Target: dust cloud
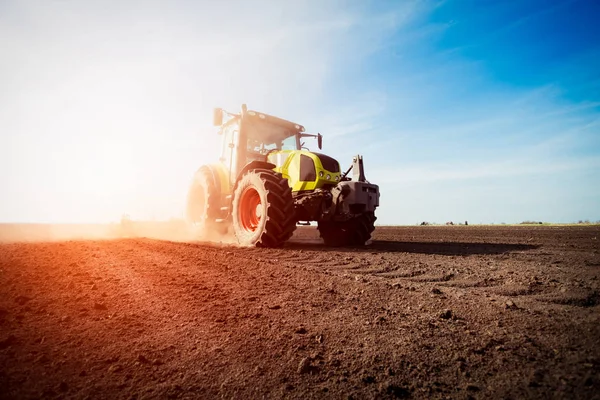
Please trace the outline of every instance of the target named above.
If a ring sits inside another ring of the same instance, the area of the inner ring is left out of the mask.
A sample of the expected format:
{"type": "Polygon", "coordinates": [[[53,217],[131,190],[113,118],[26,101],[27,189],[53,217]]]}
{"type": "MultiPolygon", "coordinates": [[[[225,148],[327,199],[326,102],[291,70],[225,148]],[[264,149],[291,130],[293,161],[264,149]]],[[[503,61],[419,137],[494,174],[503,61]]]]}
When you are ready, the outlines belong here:
{"type": "Polygon", "coordinates": [[[218,244],[237,244],[237,241],[230,228],[223,226],[218,229],[208,229],[190,224],[182,220],[158,221],[135,221],[124,219],[120,223],[102,224],[0,224],[0,243],[23,242],[41,242],[75,240],[105,240],[127,238],[149,238],[161,240],[180,242],[206,242],[218,244]]]}

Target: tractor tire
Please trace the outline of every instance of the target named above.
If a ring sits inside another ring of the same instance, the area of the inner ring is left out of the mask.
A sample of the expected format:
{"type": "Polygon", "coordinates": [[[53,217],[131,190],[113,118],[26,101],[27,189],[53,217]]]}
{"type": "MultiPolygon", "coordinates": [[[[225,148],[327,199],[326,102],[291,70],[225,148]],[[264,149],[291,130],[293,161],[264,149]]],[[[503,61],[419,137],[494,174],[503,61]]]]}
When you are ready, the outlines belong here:
{"type": "Polygon", "coordinates": [[[224,224],[216,222],[220,212],[219,196],[210,167],[206,166],[202,166],[195,174],[192,183],[188,192],[187,205],[187,221],[193,225],[196,230],[202,234],[216,231],[220,233],[227,228],[224,224]]]}
{"type": "Polygon", "coordinates": [[[364,246],[371,237],[371,235],[375,228],[374,224],[377,219],[372,211],[350,219],[346,221],[318,221],[318,228],[321,237],[327,246],[337,247],[348,246],[364,246]]]}
{"type": "Polygon", "coordinates": [[[287,179],[280,174],[268,169],[255,169],[247,172],[238,182],[234,191],[233,208],[233,229],[238,241],[241,245],[263,247],[279,247],[291,237],[296,227],[293,198],[287,179]]]}

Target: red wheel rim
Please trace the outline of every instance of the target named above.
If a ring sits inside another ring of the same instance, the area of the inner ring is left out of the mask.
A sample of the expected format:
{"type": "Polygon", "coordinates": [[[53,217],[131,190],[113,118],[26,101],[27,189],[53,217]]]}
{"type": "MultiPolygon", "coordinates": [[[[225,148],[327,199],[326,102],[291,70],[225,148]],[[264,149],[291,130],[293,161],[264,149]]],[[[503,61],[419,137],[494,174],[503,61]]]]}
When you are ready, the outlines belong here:
{"type": "Polygon", "coordinates": [[[253,188],[248,188],[243,193],[240,199],[239,221],[244,230],[253,232],[257,229],[261,219],[262,213],[261,201],[259,193],[253,188]]]}

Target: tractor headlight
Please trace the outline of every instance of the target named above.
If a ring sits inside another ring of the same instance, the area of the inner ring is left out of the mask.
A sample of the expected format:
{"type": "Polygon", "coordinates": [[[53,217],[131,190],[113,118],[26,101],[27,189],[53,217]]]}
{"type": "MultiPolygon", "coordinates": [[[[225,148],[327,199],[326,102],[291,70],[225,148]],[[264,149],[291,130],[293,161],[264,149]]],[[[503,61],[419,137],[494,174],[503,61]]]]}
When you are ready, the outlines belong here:
{"type": "Polygon", "coordinates": [[[331,180],[331,175],[329,174],[327,174],[326,177],[327,180],[331,180]]]}
{"type": "Polygon", "coordinates": [[[319,172],[319,177],[323,178],[322,177],[324,176],[324,172],[322,171],[319,172]]]}

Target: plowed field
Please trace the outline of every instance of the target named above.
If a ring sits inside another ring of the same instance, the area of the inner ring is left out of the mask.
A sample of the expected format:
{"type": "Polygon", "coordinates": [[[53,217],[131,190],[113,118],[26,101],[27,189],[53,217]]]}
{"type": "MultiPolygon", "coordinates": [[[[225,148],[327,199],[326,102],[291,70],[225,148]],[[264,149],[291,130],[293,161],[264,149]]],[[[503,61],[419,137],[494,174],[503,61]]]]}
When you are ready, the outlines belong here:
{"type": "Polygon", "coordinates": [[[372,245],[361,249],[334,249],[321,246],[315,228],[299,229],[291,242],[281,249],[239,248],[231,245],[175,242],[143,238],[0,244],[0,397],[5,398],[345,398],[600,398],[600,227],[377,227],[372,245]]]}

